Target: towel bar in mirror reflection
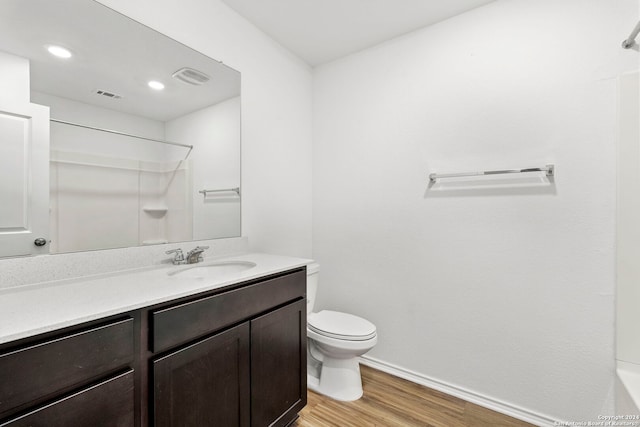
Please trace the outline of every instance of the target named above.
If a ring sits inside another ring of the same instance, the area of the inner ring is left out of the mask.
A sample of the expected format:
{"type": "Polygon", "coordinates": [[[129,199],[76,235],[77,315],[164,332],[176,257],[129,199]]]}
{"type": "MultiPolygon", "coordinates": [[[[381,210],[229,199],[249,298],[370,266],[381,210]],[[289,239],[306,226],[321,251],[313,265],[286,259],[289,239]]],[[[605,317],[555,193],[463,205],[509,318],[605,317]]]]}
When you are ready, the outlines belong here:
{"type": "Polygon", "coordinates": [[[240,190],[239,186],[234,188],[224,189],[218,189],[202,190],[198,191],[205,197],[209,194],[220,193],[224,193],[233,192],[237,194],[237,196],[240,196],[240,190]]]}

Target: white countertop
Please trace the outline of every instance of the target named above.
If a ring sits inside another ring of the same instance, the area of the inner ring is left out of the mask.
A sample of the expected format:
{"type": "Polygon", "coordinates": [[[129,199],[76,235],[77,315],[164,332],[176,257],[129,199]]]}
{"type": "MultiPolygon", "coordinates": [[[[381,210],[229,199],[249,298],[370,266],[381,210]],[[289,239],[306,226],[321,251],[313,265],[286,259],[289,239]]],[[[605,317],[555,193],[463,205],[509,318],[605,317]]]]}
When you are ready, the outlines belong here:
{"type": "Polygon", "coordinates": [[[206,258],[203,263],[190,265],[201,266],[208,263],[232,260],[254,262],[256,266],[241,272],[210,279],[181,277],[180,275],[167,275],[172,271],[186,266],[162,265],[93,276],[49,282],[7,289],[0,291],[0,344],[54,330],[138,309],[144,307],[262,277],[307,265],[312,260],[259,253],[246,254],[213,258],[206,258]]]}

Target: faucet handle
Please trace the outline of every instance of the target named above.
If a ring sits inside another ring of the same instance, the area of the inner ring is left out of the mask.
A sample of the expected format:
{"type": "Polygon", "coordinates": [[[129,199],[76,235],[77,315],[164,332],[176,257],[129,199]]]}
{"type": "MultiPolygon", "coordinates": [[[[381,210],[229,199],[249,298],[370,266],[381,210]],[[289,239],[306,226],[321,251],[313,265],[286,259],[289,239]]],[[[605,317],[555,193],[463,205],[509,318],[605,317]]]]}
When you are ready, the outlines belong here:
{"type": "Polygon", "coordinates": [[[196,246],[196,247],[188,252],[186,256],[186,262],[189,264],[196,263],[200,262],[204,260],[202,253],[207,249],[210,247],[208,246],[196,246]]]}
{"type": "Polygon", "coordinates": [[[165,252],[167,255],[171,254],[175,254],[174,258],[173,259],[173,264],[180,264],[184,262],[184,256],[181,248],[179,248],[175,249],[169,250],[165,252]]]}

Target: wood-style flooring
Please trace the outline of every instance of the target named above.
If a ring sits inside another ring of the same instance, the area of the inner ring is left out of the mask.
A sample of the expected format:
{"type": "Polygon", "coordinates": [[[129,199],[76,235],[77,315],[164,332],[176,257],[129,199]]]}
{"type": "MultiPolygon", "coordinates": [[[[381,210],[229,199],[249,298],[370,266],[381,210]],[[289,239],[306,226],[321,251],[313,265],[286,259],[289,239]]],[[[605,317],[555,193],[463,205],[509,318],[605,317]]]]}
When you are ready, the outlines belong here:
{"type": "Polygon", "coordinates": [[[366,366],[361,366],[364,394],[362,398],[354,402],[339,402],[310,391],[308,393],[308,405],[299,413],[300,417],[292,427],[367,427],[371,426],[382,427],[425,427],[429,426],[440,427],[518,427],[531,426],[531,424],[503,415],[457,398],[393,376],[366,366]]]}

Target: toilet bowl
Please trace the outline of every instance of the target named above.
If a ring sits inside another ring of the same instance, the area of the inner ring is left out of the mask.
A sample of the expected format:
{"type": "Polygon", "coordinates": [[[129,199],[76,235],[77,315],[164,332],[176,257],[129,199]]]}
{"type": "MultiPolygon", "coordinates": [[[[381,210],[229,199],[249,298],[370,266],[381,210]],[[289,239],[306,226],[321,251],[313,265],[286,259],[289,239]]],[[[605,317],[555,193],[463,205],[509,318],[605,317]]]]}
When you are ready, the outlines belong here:
{"type": "Polygon", "coordinates": [[[313,309],[317,290],[319,270],[318,264],[310,264],[307,268],[307,335],[308,339],[307,366],[307,384],[310,389],[326,396],[343,401],[351,401],[359,399],[363,393],[358,357],[364,354],[373,348],[377,342],[377,333],[375,325],[365,319],[349,314],[325,309],[314,314],[313,309]]]}

